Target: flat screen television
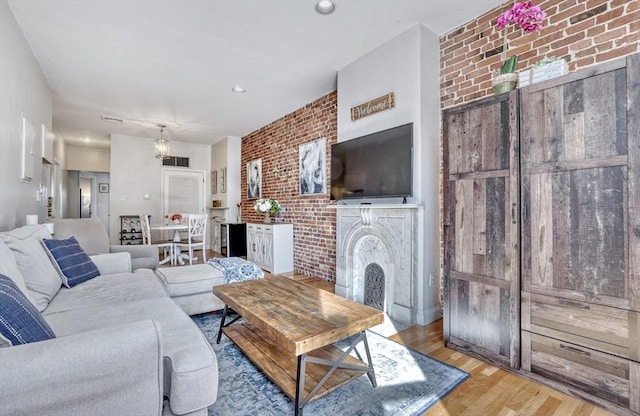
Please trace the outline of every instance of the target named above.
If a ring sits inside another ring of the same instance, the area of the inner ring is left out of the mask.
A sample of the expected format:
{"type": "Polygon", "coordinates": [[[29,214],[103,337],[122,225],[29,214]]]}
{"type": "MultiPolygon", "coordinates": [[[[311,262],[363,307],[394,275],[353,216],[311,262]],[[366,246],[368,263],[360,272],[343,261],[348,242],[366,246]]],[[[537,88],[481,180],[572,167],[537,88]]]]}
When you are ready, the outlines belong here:
{"type": "Polygon", "coordinates": [[[385,197],[401,197],[412,196],[412,171],[413,123],[410,123],[332,145],[331,150],[331,200],[385,197]]]}

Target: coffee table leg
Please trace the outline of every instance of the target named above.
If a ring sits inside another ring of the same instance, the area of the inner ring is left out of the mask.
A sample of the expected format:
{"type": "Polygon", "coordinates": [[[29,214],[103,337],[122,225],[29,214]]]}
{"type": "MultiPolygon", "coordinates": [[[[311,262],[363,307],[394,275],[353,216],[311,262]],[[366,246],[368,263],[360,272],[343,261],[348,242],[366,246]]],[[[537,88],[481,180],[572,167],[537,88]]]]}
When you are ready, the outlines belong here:
{"type": "Polygon", "coordinates": [[[367,374],[373,387],[376,388],[377,386],[377,381],[376,381],[374,369],[368,344],[367,336],[366,335],[366,331],[363,331],[363,338],[365,350],[366,353],[369,370],[367,374]]]}
{"type": "Polygon", "coordinates": [[[302,354],[297,357],[297,368],[296,383],[296,387],[295,404],[294,402],[295,410],[295,416],[303,416],[303,405],[300,404],[301,400],[301,396],[304,392],[305,376],[305,371],[306,355],[302,354]]]}
{"type": "Polygon", "coordinates": [[[221,339],[222,334],[222,330],[224,326],[225,322],[228,312],[228,305],[225,304],[224,310],[219,329],[216,341],[217,344],[219,344],[221,339]]]}

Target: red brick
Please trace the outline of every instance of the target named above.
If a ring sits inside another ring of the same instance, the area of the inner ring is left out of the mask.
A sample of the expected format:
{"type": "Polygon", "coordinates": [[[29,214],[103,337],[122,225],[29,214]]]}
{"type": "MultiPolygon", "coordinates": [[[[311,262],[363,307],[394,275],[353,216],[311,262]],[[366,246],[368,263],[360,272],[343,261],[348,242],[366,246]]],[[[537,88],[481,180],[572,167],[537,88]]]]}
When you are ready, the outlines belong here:
{"type": "Polygon", "coordinates": [[[614,44],[616,47],[625,45],[626,44],[640,44],[640,32],[637,32],[633,33],[615,40],[614,39],[614,44]]]}
{"type": "Polygon", "coordinates": [[[609,30],[632,23],[640,21],[640,10],[636,10],[636,11],[629,13],[608,22],[607,23],[607,27],[609,30]]]}
{"type": "Polygon", "coordinates": [[[584,68],[593,65],[595,62],[595,58],[593,55],[583,58],[577,60],[576,63],[577,68],[584,68]]]}
{"type": "Polygon", "coordinates": [[[627,32],[625,27],[621,27],[614,30],[610,30],[600,35],[594,37],[594,41],[597,45],[606,41],[622,37],[627,32]]]}
{"type": "Polygon", "coordinates": [[[558,8],[561,10],[555,14],[548,17],[549,24],[555,24],[563,20],[566,20],[570,18],[586,11],[587,10],[586,6],[584,2],[581,2],[577,4],[568,8],[558,8]]]}
{"type": "Polygon", "coordinates": [[[601,24],[593,27],[587,31],[587,37],[594,37],[599,34],[604,33],[606,30],[606,26],[603,24],[601,24]]]}
{"type": "Polygon", "coordinates": [[[596,55],[596,62],[600,63],[611,60],[617,58],[629,55],[638,51],[638,45],[627,45],[620,48],[613,49],[603,53],[596,55]]]}
{"type": "Polygon", "coordinates": [[[610,10],[605,13],[601,14],[596,17],[596,23],[599,24],[605,22],[610,21],[621,16],[623,16],[622,15],[624,11],[622,7],[618,7],[618,8],[611,10],[610,10]]]}

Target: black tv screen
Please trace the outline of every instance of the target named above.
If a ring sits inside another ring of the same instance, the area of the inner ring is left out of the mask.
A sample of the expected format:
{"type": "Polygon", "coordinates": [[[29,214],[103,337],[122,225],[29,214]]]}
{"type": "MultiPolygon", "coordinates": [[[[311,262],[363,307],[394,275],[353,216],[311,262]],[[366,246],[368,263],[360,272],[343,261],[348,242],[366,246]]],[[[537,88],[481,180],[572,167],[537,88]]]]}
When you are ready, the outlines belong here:
{"type": "Polygon", "coordinates": [[[412,167],[413,123],[403,125],[332,145],[331,150],[331,199],[337,200],[352,198],[393,197],[412,196],[412,167]]]}

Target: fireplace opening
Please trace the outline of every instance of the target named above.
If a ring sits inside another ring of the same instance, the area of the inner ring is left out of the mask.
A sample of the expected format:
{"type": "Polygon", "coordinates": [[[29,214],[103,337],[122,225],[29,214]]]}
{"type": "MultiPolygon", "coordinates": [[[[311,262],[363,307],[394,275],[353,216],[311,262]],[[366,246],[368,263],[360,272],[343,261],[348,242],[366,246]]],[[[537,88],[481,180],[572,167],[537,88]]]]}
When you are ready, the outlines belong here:
{"type": "Polygon", "coordinates": [[[384,311],[385,283],[385,278],[383,269],[377,263],[372,263],[367,265],[364,272],[364,304],[375,308],[384,311]]]}

